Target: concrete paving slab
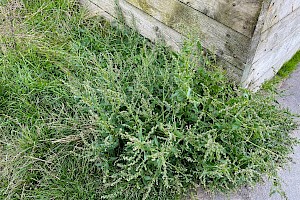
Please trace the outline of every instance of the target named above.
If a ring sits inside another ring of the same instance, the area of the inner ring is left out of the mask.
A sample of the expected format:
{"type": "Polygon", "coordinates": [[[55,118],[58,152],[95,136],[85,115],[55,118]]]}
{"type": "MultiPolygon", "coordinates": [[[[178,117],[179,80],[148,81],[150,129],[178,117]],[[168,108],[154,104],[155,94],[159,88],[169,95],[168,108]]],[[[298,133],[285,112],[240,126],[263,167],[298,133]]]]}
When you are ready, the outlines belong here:
{"type": "MultiPolygon", "coordinates": [[[[281,85],[280,89],[284,91],[284,96],[278,99],[279,103],[284,107],[288,108],[292,112],[296,114],[300,114],[300,64],[296,71],[292,73],[290,77],[281,85]]],[[[300,200],[300,146],[297,146],[294,153],[292,157],[294,162],[291,165],[289,170],[281,171],[280,175],[284,182],[283,188],[286,193],[289,200],[300,200]]],[[[300,138],[300,130],[298,130],[293,133],[295,137],[300,138]]],[[[300,122],[299,118],[295,119],[300,122]]]]}

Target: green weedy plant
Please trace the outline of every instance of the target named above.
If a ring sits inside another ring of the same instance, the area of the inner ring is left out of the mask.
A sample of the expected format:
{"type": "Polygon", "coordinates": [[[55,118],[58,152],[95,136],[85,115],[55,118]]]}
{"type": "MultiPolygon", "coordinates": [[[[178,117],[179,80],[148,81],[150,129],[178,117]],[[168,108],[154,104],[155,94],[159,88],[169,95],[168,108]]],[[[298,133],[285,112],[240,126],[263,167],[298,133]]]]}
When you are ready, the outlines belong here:
{"type": "Polygon", "coordinates": [[[181,199],[190,194],[198,185],[211,192],[221,191],[228,192],[245,185],[256,185],[265,175],[277,184],[277,170],[289,161],[289,155],[297,141],[288,134],[295,128],[291,114],[277,105],[273,94],[254,94],[227,80],[224,71],[215,66],[214,62],[202,55],[200,43],[188,40],[180,53],[174,53],[162,44],[155,45],[124,25],[111,25],[98,18],[86,18],[86,13],[73,1],[62,0],[56,1],[36,1],[23,1],[21,8],[13,10],[22,16],[18,21],[22,29],[14,28],[14,35],[0,35],[1,44],[5,44],[0,57],[1,88],[0,111],[1,151],[0,156],[0,197],[4,199],[148,199],[181,199]],[[16,44],[12,47],[8,44],[12,42],[16,44]]]}

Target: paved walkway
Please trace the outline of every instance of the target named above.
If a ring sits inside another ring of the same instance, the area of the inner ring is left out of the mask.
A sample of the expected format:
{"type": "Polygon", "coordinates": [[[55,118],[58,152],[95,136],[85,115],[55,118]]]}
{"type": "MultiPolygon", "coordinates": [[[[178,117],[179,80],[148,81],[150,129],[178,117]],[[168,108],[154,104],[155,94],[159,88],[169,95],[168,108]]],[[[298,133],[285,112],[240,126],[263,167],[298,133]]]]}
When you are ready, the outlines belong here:
{"type": "MultiPolygon", "coordinates": [[[[293,155],[292,154],[293,162],[288,169],[280,171],[280,176],[283,180],[283,188],[286,193],[288,200],[300,200],[300,146],[297,146],[293,155]]],[[[275,194],[270,197],[269,195],[270,191],[270,184],[264,184],[266,185],[261,185],[253,189],[244,188],[236,193],[228,196],[219,195],[212,197],[199,191],[198,199],[201,200],[280,200],[284,199],[278,194],[275,194]]],[[[300,114],[300,64],[298,69],[286,80],[281,84],[280,89],[285,93],[284,97],[279,98],[278,101],[283,107],[288,107],[292,113],[300,114]]],[[[293,132],[293,136],[300,138],[300,127],[299,130],[293,132]]],[[[297,120],[300,122],[300,119],[297,120]]]]}
{"type": "MultiPolygon", "coordinates": [[[[293,157],[294,164],[292,164],[290,170],[285,170],[280,173],[285,183],[283,187],[287,194],[288,199],[291,200],[300,200],[300,146],[298,146],[295,150],[293,157]]],[[[286,96],[280,99],[279,100],[280,104],[288,108],[294,113],[300,114],[300,64],[298,68],[293,74],[292,74],[290,78],[285,81],[281,86],[282,91],[283,90],[287,90],[285,92],[286,96]]],[[[296,137],[300,138],[300,127],[299,130],[294,132],[295,137],[296,137]]],[[[298,119],[298,122],[300,122],[300,119],[298,119]]]]}

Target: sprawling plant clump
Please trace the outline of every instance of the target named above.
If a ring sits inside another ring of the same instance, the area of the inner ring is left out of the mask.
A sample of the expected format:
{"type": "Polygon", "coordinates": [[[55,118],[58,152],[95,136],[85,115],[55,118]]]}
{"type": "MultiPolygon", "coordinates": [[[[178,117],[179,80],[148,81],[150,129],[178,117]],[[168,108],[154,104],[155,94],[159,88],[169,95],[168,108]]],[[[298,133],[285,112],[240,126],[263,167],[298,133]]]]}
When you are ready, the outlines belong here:
{"type": "Polygon", "coordinates": [[[154,45],[134,31],[122,25],[113,26],[97,18],[87,18],[84,12],[74,2],[65,0],[53,1],[31,1],[18,2],[17,9],[14,0],[2,5],[2,10],[8,10],[9,20],[2,22],[10,24],[10,34],[0,34],[1,49],[0,54],[0,149],[0,197],[10,199],[22,198],[27,199],[178,199],[188,194],[198,185],[210,191],[230,191],[244,185],[252,185],[262,180],[264,174],[276,180],[277,169],[286,163],[296,141],[290,137],[289,133],[295,126],[290,113],[279,108],[272,95],[254,94],[229,82],[223,72],[219,69],[207,58],[201,55],[200,45],[196,42],[186,42],[181,53],[171,52],[162,45],[154,45]]]}

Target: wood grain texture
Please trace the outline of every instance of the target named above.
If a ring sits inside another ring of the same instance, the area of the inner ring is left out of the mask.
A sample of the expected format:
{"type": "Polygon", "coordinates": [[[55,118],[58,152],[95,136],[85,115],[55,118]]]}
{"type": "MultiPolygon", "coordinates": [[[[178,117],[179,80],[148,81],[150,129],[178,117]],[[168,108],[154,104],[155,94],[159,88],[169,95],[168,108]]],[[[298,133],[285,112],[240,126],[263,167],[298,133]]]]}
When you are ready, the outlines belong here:
{"type": "Polygon", "coordinates": [[[293,49],[289,49],[290,51],[286,53],[284,57],[282,57],[282,60],[277,60],[276,64],[275,62],[274,65],[275,66],[280,66],[278,67],[269,67],[267,71],[251,83],[248,88],[249,89],[253,91],[257,91],[265,81],[267,81],[273,78],[277,73],[283,64],[287,61],[291,59],[294,54],[294,53],[291,52],[295,52],[299,50],[300,49],[296,47],[293,49]]]}
{"type": "Polygon", "coordinates": [[[274,25],[280,22],[281,20],[289,15],[295,11],[300,7],[300,0],[272,0],[270,4],[270,6],[267,12],[263,29],[262,32],[266,31],[274,25]]]}
{"type": "Polygon", "coordinates": [[[255,58],[254,56],[253,62],[255,62],[262,58],[266,53],[271,51],[279,45],[281,45],[284,40],[289,39],[287,40],[297,41],[297,37],[299,38],[298,40],[300,40],[300,6],[295,12],[291,13],[287,17],[282,19],[281,21],[265,31],[261,34],[260,42],[257,48],[255,58]]]}
{"type": "MultiPolygon", "coordinates": [[[[171,46],[175,51],[179,51],[185,38],[184,36],[173,29],[167,26],[149,15],[145,14],[144,12],[132,5],[123,0],[119,0],[119,6],[122,12],[123,17],[128,25],[135,28],[144,36],[148,38],[153,41],[161,40],[165,41],[167,45],[171,46]]],[[[101,10],[104,10],[112,16],[116,16],[116,8],[115,4],[113,0],[80,0],[82,1],[91,3],[97,7],[101,10]]],[[[238,69],[235,65],[227,61],[223,57],[218,61],[221,65],[228,69],[228,72],[231,78],[236,81],[240,81],[241,75],[243,73],[242,69],[238,69]]]]}
{"type": "Polygon", "coordinates": [[[261,86],[261,84],[267,80],[271,79],[279,70],[285,62],[292,58],[292,57],[300,48],[300,42],[296,43],[293,41],[289,40],[285,40],[281,47],[277,48],[279,49],[274,53],[277,53],[283,56],[276,56],[273,52],[269,52],[265,57],[264,59],[260,60],[252,65],[254,70],[252,72],[248,77],[253,79],[252,80],[248,87],[249,89],[256,90],[261,86]],[[273,76],[272,74],[273,71],[273,76]]]}
{"type": "Polygon", "coordinates": [[[245,35],[245,36],[252,37],[257,21],[258,16],[260,12],[261,7],[263,0],[250,0],[252,1],[246,0],[178,0],[181,2],[193,8],[215,20],[231,28],[236,31],[245,35]]]}
{"type": "MultiPolygon", "coordinates": [[[[124,0],[120,0],[118,6],[120,7],[123,17],[127,24],[133,28],[137,29],[142,35],[148,38],[153,41],[161,40],[165,41],[167,45],[172,47],[174,50],[179,51],[182,45],[184,38],[183,36],[174,30],[166,26],[162,23],[133,6],[129,4],[124,0]]],[[[82,0],[82,1],[91,3],[97,6],[99,9],[104,10],[112,16],[117,17],[117,7],[114,0],[82,0]]]]}
{"type": "Polygon", "coordinates": [[[260,41],[255,53],[254,58],[250,64],[250,68],[249,72],[245,77],[245,74],[242,81],[244,85],[252,89],[256,89],[258,87],[262,84],[264,80],[268,80],[272,77],[271,74],[278,71],[284,63],[292,57],[296,51],[300,50],[300,6],[298,9],[291,13],[280,21],[267,30],[261,34],[260,41]]]}
{"type": "Polygon", "coordinates": [[[250,38],[249,38],[218,22],[194,9],[176,0],[167,0],[163,1],[159,0],[127,0],[127,1],[141,10],[175,30],[184,35],[188,35],[190,34],[199,38],[203,46],[211,51],[216,53],[224,58],[225,60],[241,69],[243,69],[247,59],[249,46],[250,46],[250,38]]]}
{"type": "MultiPolygon", "coordinates": [[[[251,38],[246,33],[242,33],[238,31],[241,26],[242,22],[229,25],[217,19],[216,15],[212,14],[218,9],[205,11],[205,8],[217,8],[216,3],[248,2],[250,4],[257,5],[261,0],[239,0],[241,1],[221,0],[212,1],[204,0],[190,0],[189,3],[185,0],[119,0],[119,7],[126,22],[129,26],[134,27],[144,36],[154,41],[163,40],[176,51],[180,50],[185,37],[190,35],[198,37],[202,42],[202,46],[216,53],[222,58],[221,62],[233,76],[235,80],[239,80],[242,76],[242,85],[256,91],[264,81],[273,77],[274,75],[287,60],[291,58],[296,51],[300,49],[300,0],[266,0],[263,1],[259,9],[260,12],[256,22],[256,26],[251,38]],[[283,10],[280,6],[288,8],[283,10]],[[273,16],[277,16],[275,21],[273,16]],[[203,5],[199,4],[204,1],[203,5]]],[[[109,18],[117,15],[115,1],[113,0],[80,0],[83,1],[89,1],[101,10],[100,14],[105,15],[109,18]]],[[[239,9],[242,12],[248,12],[248,17],[254,14],[254,10],[258,8],[254,6],[248,10],[239,9]]]]}
{"type": "Polygon", "coordinates": [[[249,75],[252,69],[252,65],[254,58],[256,54],[257,48],[260,43],[261,38],[261,34],[264,26],[264,22],[267,15],[267,11],[268,11],[270,5],[270,1],[264,1],[261,8],[260,13],[258,18],[256,27],[251,40],[251,44],[250,46],[249,53],[243,74],[241,80],[241,85],[246,88],[248,87],[250,83],[249,80],[249,75]]]}
{"type": "Polygon", "coordinates": [[[101,8],[95,4],[90,1],[86,0],[81,0],[78,2],[88,10],[89,15],[88,17],[98,16],[102,16],[103,17],[107,20],[109,21],[113,21],[114,19],[114,17],[106,11],[101,8]]]}

